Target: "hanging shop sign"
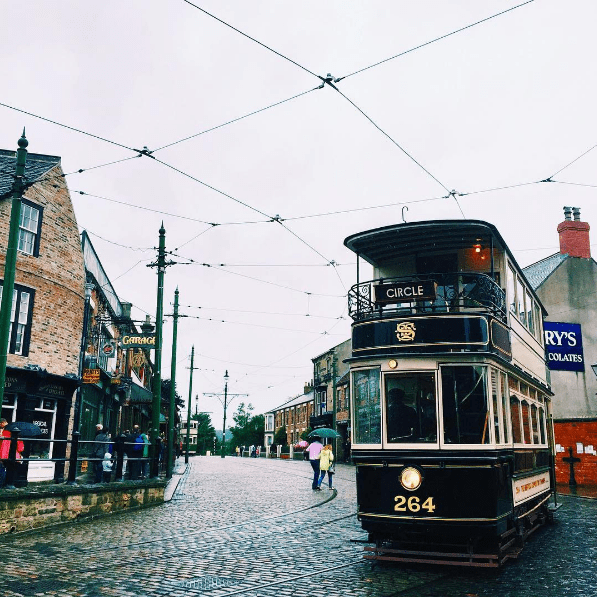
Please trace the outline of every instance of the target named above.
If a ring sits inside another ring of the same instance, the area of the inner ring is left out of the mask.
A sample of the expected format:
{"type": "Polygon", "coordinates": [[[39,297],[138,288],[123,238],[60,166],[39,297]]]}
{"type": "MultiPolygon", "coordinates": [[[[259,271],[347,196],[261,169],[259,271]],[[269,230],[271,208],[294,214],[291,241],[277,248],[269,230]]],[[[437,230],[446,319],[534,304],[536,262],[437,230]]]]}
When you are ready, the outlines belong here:
{"type": "Polygon", "coordinates": [[[585,370],[584,356],[583,352],[581,328],[580,324],[563,323],[559,322],[544,321],[544,331],[547,361],[549,370],[574,371],[581,372],[585,370]]]}
{"type": "Polygon", "coordinates": [[[84,369],[82,379],[83,383],[99,383],[100,379],[100,369],[98,368],[96,369],[84,369]]]}
{"type": "Polygon", "coordinates": [[[155,348],[156,334],[124,334],[120,339],[120,343],[123,348],[146,348],[151,349],[155,348]]]}
{"type": "Polygon", "coordinates": [[[116,343],[112,340],[111,340],[104,343],[101,348],[101,352],[104,356],[109,357],[113,357],[116,353],[116,343]]]}
{"type": "Polygon", "coordinates": [[[436,299],[436,283],[432,281],[418,281],[416,282],[405,282],[386,284],[379,284],[374,286],[374,299],[376,304],[383,304],[409,302],[419,301],[421,300],[432,301],[436,299]]]}

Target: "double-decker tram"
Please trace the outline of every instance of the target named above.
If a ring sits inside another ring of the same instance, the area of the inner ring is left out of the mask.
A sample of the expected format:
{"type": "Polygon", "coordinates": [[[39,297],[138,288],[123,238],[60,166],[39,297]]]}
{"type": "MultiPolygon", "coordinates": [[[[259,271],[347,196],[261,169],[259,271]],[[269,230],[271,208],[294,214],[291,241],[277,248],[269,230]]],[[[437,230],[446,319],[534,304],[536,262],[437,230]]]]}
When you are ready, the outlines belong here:
{"type": "Polygon", "coordinates": [[[357,282],[349,291],[349,311],[352,318],[351,397],[351,452],[356,466],[358,517],[369,537],[364,556],[370,559],[496,567],[520,552],[527,536],[552,517],[550,502],[554,491],[552,423],[550,417],[550,391],[542,328],[545,311],[495,226],[479,220],[449,220],[398,224],[354,234],[344,242],[357,256],[357,282]],[[363,260],[373,266],[372,280],[360,281],[363,260]]]}

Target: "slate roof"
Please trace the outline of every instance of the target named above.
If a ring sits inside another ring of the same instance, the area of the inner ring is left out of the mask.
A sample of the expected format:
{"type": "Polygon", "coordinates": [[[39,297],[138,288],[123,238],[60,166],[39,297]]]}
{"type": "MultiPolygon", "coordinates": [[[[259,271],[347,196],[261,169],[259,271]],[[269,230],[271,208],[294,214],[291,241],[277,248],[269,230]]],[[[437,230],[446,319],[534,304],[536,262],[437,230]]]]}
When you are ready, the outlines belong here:
{"type": "Polygon", "coordinates": [[[523,269],[524,274],[535,292],[554,270],[570,256],[566,254],[556,253],[524,268],[523,269]]]}
{"type": "MultiPolygon", "coordinates": [[[[47,172],[60,163],[60,157],[29,153],[27,159],[25,169],[25,182],[31,183],[37,180],[47,172]]],[[[16,151],[0,150],[0,198],[10,192],[13,184],[16,164],[16,151]]]]}
{"type": "Polygon", "coordinates": [[[312,391],[307,393],[291,399],[279,406],[275,408],[266,412],[270,413],[286,408],[305,403],[314,399],[314,394],[312,391]]]}

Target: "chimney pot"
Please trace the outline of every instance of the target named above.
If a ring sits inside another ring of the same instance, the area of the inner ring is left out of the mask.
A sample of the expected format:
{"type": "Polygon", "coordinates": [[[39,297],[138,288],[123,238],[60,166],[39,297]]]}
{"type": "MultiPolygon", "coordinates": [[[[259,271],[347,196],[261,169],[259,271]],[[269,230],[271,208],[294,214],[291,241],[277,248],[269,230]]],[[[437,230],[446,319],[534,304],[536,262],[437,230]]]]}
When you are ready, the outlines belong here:
{"type": "Polygon", "coordinates": [[[590,227],[588,223],[580,221],[580,208],[574,207],[564,207],[565,220],[558,225],[557,230],[559,234],[560,248],[560,253],[569,255],[570,257],[591,258],[589,233],[590,227]],[[570,217],[573,212],[574,216],[574,222],[570,217]]]}

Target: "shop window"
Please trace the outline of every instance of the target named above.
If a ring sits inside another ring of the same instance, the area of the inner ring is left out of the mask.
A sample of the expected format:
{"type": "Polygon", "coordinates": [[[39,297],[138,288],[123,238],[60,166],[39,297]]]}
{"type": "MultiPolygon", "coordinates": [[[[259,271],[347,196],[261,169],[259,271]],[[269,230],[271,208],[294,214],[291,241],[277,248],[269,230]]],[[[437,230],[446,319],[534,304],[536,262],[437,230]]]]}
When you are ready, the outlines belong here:
{"type": "Polygon", "coordinates": [[[486,444],[490,443],[489,418],[489,410],[487,380],[487,368],[482,366],[447,366],[441,368],[442,378],[442,391],[444,434],[445,443],[468,444],[486,444]]]}
{"type": "MultiPolygon", "coordinates": [[[[27,356],[29,352],[29,343],[31,332],[32,309],[33,309],[34,290],[15,284],[13,294],[11,313],[11,323],[9,339],[9,353],[18,355],[27,356]]],[[[0,286],[0,301],[2,296],[2,286],[0,286]]]]}
{"type": "Polygon", "coordinates": [[[522,420],[523,442],[528,444],[532,443],[532,432],[531,421],[530,406],[528,402],[522,401],[521,405],[522,409],[521,416],[522,420]]]}
{"type": "Polygon", "coordinates": [[[381,444],[381,415],[380,392],[380,372],[378,368],[353,372],[352,386],[354,421],[355,419],[354,444],[381,444]]]}
{"type": "Polygon", "coordinates": [[[34,411],[32,423],[38,426],[41,431],[41,435],[35,438],[35,441],[30,441],[30,458],[52,458],[54,433],[56,412],[56,399],[40,399],[38,407],[34,411]]]}
{"type": "Polygon", "coordinates": [[[26,200],[22,200],[19,226],[18,247],[18,251],[37,257],[39,254],[39,245],[42,217],[42,208],[26,200]]]}

